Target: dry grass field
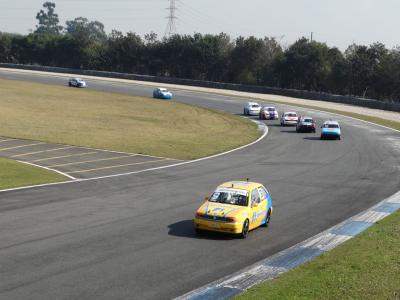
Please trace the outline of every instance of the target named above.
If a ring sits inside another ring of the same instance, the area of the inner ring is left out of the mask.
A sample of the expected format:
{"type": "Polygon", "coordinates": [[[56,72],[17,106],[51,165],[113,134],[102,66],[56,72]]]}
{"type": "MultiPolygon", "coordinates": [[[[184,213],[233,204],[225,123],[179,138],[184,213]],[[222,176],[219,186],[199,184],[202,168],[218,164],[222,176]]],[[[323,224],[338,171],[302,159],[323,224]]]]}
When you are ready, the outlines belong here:
{"type": "Polygon", "coordinates": [[[137,153],[181,159],[192,159],[206,156],[224,151],[247,143],[257,138],[258,133],[255,125],[248,121],[232,115],[170,101],[155,100],[150,98],[94,91],[89,89],[75,89],[62,86],[47,85],[20,81],[0,80],[0,136],[27,139],[137,153]]]}

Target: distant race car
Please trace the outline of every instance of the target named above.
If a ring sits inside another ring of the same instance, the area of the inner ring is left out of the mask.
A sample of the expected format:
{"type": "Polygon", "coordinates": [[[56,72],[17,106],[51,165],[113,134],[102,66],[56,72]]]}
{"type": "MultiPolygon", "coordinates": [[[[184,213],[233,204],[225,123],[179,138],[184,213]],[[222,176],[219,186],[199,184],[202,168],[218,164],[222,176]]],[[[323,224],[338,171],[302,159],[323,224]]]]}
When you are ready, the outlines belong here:
{"type": "Polygon", "coordinates": [[[296,112],[283,112],[281,116],[281,118],[280,122],[281,126],[296,126],[299,120],[299,118],[296,112]]]}
{"type": "Polygon", "coordinates": [[[79,78],[70,78],[68,82],[68,84],[70,87],[74,87],[83,88],[87,87],[86,82],[79,78]]]}
{"type": "Polygon", "coordinates": [[[166,99],[172,99],[173,96],[172,93],[165,88],[156,88],[153,92],[153,98],[166,99]]]}
{"type": "Polygon", "coordinates": [[[301,117],[299,121],[296,126],[296,132],[311,132],[315,133],[316,131],[316,122],[310,117],[301,117]]]}
{"type": "Polygon", "coordinates": [[[258,103],[254,102],[248,102],[244,105],[244,109],[243,114],[246,115],[259,115],[261,108],[261,107],[258,103]]]}
{"type": "Polygon", "coordinates": [[[279,119],[279,115],[278,112],[275,107],[269,106],[265,106],[261,108],[259,115],[259,119],[270,120],[277,120],[279,119]]]}
{"type": "Polygon", "coordinates": [[[198,234],[203,231],[214,231],[234,234],[242,238],[246,238],[249,231],[261,226],[266,226],[270,223],[272,212],[272,199],[269,192],[262,184],[253,182],[243,181],[232,181],[220,185],[212,194],[210,198],[207,197],[204,204],[197,210],[194,221],[195,230],[198,234]]]}
{"type": "Polygon", "coordinates": [[[336,139],[340,140],[341,138],[341,129],[339,123],[336,121],[325,121],[321,127],[321,140],[326,139],[336,139]]]}

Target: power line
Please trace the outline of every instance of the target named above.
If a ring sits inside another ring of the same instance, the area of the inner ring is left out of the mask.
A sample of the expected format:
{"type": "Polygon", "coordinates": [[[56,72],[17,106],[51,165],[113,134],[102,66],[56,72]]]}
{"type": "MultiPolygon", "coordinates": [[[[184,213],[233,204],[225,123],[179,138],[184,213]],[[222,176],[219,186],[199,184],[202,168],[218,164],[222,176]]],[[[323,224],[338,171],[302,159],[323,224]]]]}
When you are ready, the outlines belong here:
{"type": "Polygon", "coordinates": [[[177,19],[176,15],[176,11],[177,9],[175,0],[169,0],[170,4],[168,8],[167,8],[169,11],[169,16],[167,17],[168,21],[168,23],[165,32],[165,36],[168,37],[172,36],[172,35],[176,34],[176,24],[175,20],[177,19]]]}

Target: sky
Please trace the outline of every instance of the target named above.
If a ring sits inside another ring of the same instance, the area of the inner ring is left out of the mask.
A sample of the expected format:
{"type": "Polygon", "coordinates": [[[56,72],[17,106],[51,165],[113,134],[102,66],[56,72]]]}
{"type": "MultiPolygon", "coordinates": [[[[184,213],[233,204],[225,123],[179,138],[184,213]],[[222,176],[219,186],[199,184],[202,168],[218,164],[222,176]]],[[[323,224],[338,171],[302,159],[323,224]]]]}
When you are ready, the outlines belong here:
{"type": "MultiPolygon", "coordinates": [[[[398,15],[400,11],[400,0],[291,0],[249,0],[245,1],[233,0],[176,0],[176,32],[180,34],[207,33],[217,34],[224,31],[233,38],[240,36],[275,37],[285,48],[302,36],[310,37],[312,31],[314,39],[345,50],[352,43],[369,45],[375,42],[383,42],[389,49],[400,45],[400,19],[398,15]]],[[[85,17],[91,20],[97,20],[103,23],[107,32],[116,29],[125,33],[131,31],[141,35],[152,32],[157,33],[161,38],[165,34],[167,23],[169,0],[49,0],[56,3],[56,12],[59,16],[62,25],[68,20],[78,17],[85,17]]],[[[0,31],[26,34],[35,28],[37,21],[35,17],[45,0],[0,0],[0,31]]]]}

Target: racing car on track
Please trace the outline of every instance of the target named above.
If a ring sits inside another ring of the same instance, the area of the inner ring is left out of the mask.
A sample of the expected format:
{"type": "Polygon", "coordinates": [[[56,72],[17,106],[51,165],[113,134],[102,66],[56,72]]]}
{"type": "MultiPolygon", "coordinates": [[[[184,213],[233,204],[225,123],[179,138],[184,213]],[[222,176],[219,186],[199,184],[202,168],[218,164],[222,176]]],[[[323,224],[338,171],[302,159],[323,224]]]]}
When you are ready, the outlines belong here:
{"type": "Polygon", "coordinates": [[[296,126],[299,120],[299,118],[296,112],[283,112],[281,116],[281,118],[280,122],[281,126],[296,126]]]}
{"type": "Polygon", "coordinates": [[[255,116],[259,115],[261,108],[261,106],[256,102],[247,102],[244,106],[243,114],[246,115],[255,115],[255,116]]]}
{"type": "Polygon", "coordinates": [[[70,87],[74,87],[83,88],[87,87],[86,82],[79,78],[70,78],[68,82],[68,84],[70,87]]]}
{"type": "Polygon", "coordinates": [[[261,108],[259,115],[259,119],[270,120],[277,120],[279,119],[279,115],[278,112],[275,107],[269,106],[265,106],[261,108]]]}
{"type": "Polygon", "coordinates": [[[336,139],[340,140],[341,138],[341,129],[339,123],[336,121],[325,121],[321,127],[321,140],[326,139],[336,139]]]}
{"type": "Polygon", "coordinates": [[[164,99],[172,99],[172,93],[165,88],[155,88],[153,92],[153,98],[164,99]]]}
{"type": "Polygon", "coordinates": [[[301,117],[299,121],[296,126],[296,132],[311,132],[315,133],[316,131],[316,122],[310,117],[301,117]]]}
{"type": "Polygon", "coordinates": [[[270,223],[272,211],[272,199],[269,192],[262,184],[253,182],[243,181],[231,181],[223,184],[217,187],[210,197],[206,197],[204,204],[197,210],[194,221],[195,230],[198,234],[203,231],[211,231],[235,234],[242,238],[246,238],[249,231],[261,226],[266,226],[270,223]]]}

